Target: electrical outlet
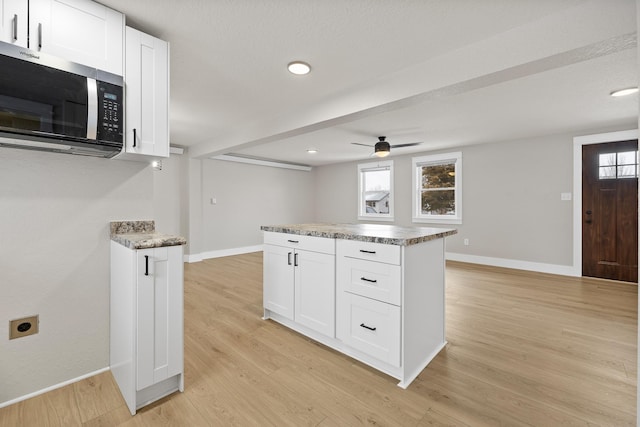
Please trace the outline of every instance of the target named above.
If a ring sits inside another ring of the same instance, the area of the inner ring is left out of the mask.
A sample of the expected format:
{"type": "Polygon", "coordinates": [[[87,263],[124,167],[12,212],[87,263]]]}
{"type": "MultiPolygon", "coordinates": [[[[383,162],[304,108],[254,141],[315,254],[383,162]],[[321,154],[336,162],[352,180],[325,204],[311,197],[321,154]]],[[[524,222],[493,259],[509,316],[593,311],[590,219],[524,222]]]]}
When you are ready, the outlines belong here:
{"type": "Polygon", "coordinates": [[[9,338],[10,340],[27,336],[37,334],[39,330],[39,315],[35,315],[19,319],[9,320],[9,338]]]}
{"type": "Polygon", "coordinates": [[[467,246],[469,245],[469,239],[467,238],[466,237],[463,241],[464,245],[467,246]]]}

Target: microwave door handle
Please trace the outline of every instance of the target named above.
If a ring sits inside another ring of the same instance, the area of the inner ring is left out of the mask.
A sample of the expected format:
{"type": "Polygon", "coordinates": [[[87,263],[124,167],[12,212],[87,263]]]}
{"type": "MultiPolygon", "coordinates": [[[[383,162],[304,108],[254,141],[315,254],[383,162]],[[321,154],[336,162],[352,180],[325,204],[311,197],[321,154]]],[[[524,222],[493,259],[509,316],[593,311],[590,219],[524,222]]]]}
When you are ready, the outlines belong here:
{"type": "Polygon", "coordinates": [[[91,78],[87,78],[87,93],[88,97],[87,108],[87,139],[96,140],[97,138],[98,112],[98,101],[97,84],[96,80],[91,78]]]}

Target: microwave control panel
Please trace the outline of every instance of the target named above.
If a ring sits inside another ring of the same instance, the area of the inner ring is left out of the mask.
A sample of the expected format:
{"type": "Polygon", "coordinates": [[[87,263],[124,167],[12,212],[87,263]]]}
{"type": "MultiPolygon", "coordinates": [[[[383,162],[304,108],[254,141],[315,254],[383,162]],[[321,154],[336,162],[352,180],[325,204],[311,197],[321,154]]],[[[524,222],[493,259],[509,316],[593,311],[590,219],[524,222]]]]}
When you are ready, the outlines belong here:
{"type": "Polygon", "coordinates": [[[123,87],[104,82],[98,81],[98,115],[97,140],[116,142],[123,142],[123,119],[124,115],[123,106],[123,87]]]}

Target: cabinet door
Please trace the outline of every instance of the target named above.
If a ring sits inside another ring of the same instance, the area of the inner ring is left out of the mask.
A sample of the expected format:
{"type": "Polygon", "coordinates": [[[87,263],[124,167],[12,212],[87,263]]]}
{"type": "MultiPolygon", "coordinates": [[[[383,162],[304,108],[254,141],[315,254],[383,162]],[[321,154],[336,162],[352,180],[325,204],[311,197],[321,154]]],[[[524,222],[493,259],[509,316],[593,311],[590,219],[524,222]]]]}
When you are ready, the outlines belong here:
{"type": "Polygon", "coordinates": [[[124,15],[90,0],[29,0],[29,13],[30,17],[29,34],[29,48],[58,56],[66,60],[90,66],[119,75],[123,75],[123,49],[124,15]]]}
{"type": "Polygon", "coordinates": [[[137,366],[137,391],[182,372],[183,364],[183,279],[182,246],[171,246],[137,251],[138,282],[137,287],[137,332],[136,336],[137,348],[136,362],[137,366]]]}
{"type": "Polygon", "coordinates": [[[27,47],[28,10],[28,4],[27,0],[0,0],[0,41],[9,43],[24,47],[27,47]]]}
{"type": "Polygon", "coordinates": [[[303,251],[296,251],[294,256],[295,272],[295,321],[314,330],[330,337],[335,337],[335,259],[334,255],[303,251]]]}
{"type": "Polygon", "coordinates": [[[279,314],[289,319],[294,320],[294,274],[293,267],[294,249],[271,245],[264,245],[263,256],[263,302],[264,308],[279,314]]]}
{"type": "Polygon", "coordinates": [[[126,117],[125,152],[160,157],[169,157],[169,122],[168,113],[169,91],[168,66],[168,43],[131,28],[126,27],[126,50],[125,73],[126,95],[126,117]]]}

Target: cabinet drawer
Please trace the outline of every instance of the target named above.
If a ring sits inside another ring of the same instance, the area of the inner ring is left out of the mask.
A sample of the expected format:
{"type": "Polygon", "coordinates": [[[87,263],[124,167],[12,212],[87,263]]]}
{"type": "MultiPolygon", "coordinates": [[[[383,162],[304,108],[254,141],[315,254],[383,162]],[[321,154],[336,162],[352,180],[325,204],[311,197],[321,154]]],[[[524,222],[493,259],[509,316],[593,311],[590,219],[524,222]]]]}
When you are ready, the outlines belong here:
{"type": "Polygon", "coordinates": [[[335,254],[335,239],[284,233],[270,232],[264,232],[264,243],[269,244],[294,248],[316,252],[331,254],[335,254]]]}
{"type": "Polygon", "coordinates": [[[372,298],[376,300],[393,304],[399,306],[401,302],[401,267],[397,265],[345,257],[340,257],[338,260],[339,265],[338,270],[338,280],[342,280],[341,289],[362,296],[372,298]]]}
{"type": "Polygon", "coordinates": [[[361,259],[387,263],[391,264],[400,265],[400,254],[401,248],[397,245],[393,245],[377,243],[355,241],[351,240],[337,240],[337,252],[339,256],[344,256],[361,259]]]}
{"type": "Polygon", "coordinates": [[[343,295],[346,300],[347,315],[346,322],[342,325],[344,329],[341,335],[344,342],[354,348],[382,361],[394,366],[400,366],[400,339],[401,317],[399,307],[345,292],[343,295]]]}

